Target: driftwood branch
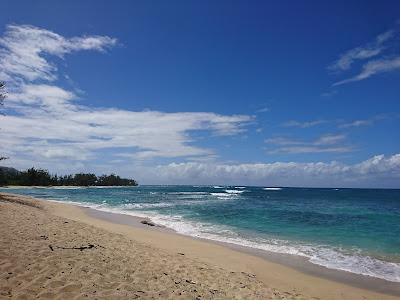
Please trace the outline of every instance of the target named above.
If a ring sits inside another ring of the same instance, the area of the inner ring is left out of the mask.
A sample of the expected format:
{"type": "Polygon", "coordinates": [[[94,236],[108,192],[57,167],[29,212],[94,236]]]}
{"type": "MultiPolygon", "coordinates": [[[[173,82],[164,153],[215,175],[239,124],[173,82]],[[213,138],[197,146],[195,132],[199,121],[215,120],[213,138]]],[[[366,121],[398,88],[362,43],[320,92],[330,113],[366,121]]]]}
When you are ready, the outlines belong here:
{"type": "Polygon", "coordinates": [[[78,250],[82,251],[84,250],[91,249],[99,247],[104,248],[103,246],[91,244],[86,245],[88,246],[72,247],[67,247],[55,246],[49,245],[49,249],[50,247],[51,251],[54,251],[54,249],[69,250],[78,250]]]}

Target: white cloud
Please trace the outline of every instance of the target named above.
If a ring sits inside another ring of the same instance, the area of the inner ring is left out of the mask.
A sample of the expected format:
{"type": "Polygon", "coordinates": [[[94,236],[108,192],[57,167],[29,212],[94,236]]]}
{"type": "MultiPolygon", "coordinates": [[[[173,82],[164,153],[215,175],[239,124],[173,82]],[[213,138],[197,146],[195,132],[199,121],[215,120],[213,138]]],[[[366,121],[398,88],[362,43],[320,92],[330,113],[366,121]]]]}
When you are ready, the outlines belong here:
{"type": "Polygon", "coordinates": [[[307,146],[299,146],[281,147],[267,152],[270,154],[282,153],[291,154],[314,153],[341,153],[350,152],[354,150],[352,147],[346,146],[321,147],[315,146],[309,146],[305,145],[307,146]]]}
{"type": "Polygon", "coordinates": [[[383,49],[379,47],[380,48],[372,49],[368,49],[358,48],[350,50],[350,51],[343,55],[341,57],[335,64],[331,66],[331,69],[336,70],[346,70],[350,69],[351,65],[354,61],[355,60],[360,60],[365,59],[376,56],[381,53],[383,49]]]}
{"type": "Polygon", "coordinates": [[[283,146],[290,145],[300,145],[305,143],[302,141],[291,139],[284,137],[273,137],[275,138],[271,138],[265,139],[265,143],[277,145],[283,146]]]}
{"type": "Polygon", "coordinates": [[[117,40],[106,36],[93,36],[65,38],[53,32],[43,29],[26,25],[8,25],[4,35],[0,40],[0,77],[9,83],[12,82],[16,83],[24,80],[33,81],[38,79],[52,81],[57,78],[57,67],[46,59],[43,54],[47,54],[62,58],[65,54],[81,50],[93,50],[102,51],[116,44],[117,40]]]}
{"type": "Polygon", "coordinates": [[[270,108],[268,107],[263,107],[261,108],[257,110],[256,109],[256,113],[263,113],[271,111],[270,110],[270,108]]]}
{"type": "Polygon", "coordinates": [[[352,82],[363,80],[380,73],[384,73],[397,70],[400,70],[400,56],[395,57],[387,59],[380,59],[367,62],[363,67],[360,73],[353,77],[334,83],[333,86],[336,86],[352,82]]]}
{"type": "Polygon", "coordinates": [[[315,141],[314,144],[315,145],[329,145],[336,144],[342,141],[346,138],[345,135],[340,134],[336,135],[328,134],[330,135],[326,135],[322,136],[315,141]]]}
{"type": "Polygon", "coordinates": [[[7,106],[16,110],[30,111],[32,113],[34,109],[44,110],[50,112],[51,114],[62,113],[75,110],[77,107],[70,102],[76,98],[74,93],[53,85],[41,84],[21,84],[15,92],[9,94],[7,98],[7,106]]]}
{"type": "Polygon", "coordinates": [[[395,116],[388,114],[379,114],[367,119],[363,119],[355,120],[350,122],[346,122],[339,124],[338,128],[350,128],[366,126],[370,126],[374,124],[379,121],[383,121],[382,120],[394,118],[395,116]]]}
{"type": "Polygon", "coordinates": [[[328,163],[321,162],[309,163],[287,162],[263,163],[235,164],[201,163],[194,162],[178,163],[173,163],[166,165],[161,165],[155,168],[141,169],[144,175],[142,180],[154,183],[166,184],[179,182],[186,184],[242,184],[269,186],[340,186],[347,187],[351,186],[364,187],[399,187],[400,177],[400,154],[396,154],[391,156],[378,155],[356,164],[345,164],[333,161],[328,163]]]}
{"type": "MultiPolygon", "coordinates": [[[[213,151],[191,145],[192,140],[189,133],[195,130],[207,130],[223,136],[235,134],[241,131],[243,125],[252,118],[248,116],[226,116],[213,113],[168,113],[153,111],[136,112],[116,109],[92,109],[82,106],[76,106],[65,100],[67,95],[53,86],[48,89],[38,89],[43,92],[38,103],[36,98],[26,98],[29,103],[19,102],[18,112],[23,115],[10,115],[0,119],[1,137],[13,143],[13,152],[10,156],[17,156],[29,146],[37,150],[36,155],[50,157],[52,153],[76,153],[94,152],[101,149],[114,148],[121,153],[133,153],[136,158],[141,159],[155,157],[174,157],[208,155],[213,151]],[[44,107],[35,107],[35,103],[44,104],[44,107]],[[53,99],[54,95],[60,95],[60,97],[53,99]]],[[[87,155],[75,155],[75,160],[87,159],[87,155]]]]}
{"type": "Polygon", "coordinates": [[[392,29],[386,32],[379,35],[372,43],[349,50],[340,56],[340,58],[327,68],[333,71],[342,71],[350,69],[351,65],[357,60],[362,60],[370,58],[379,55],[385,48],[383,44],[394,36],[395,33],[392,29]]]}
{"type": "Polygon", "coordinates": [[[277,147],[267,151],[271,154],[283,153],[290,154],[313,153],[339,153],[350,152],[354,150],[353,147],[346,145],[341,145],[345,140],[346,136],[341,134],[335,135],[331,134],[321,136],[313,141],[307,141],[292,139],[281,137],[270,138],[265,140],[266,143],[277,147]]]}
{"type": "Polygon", "coordinates": [[[339,125],[339,128],[346,128],[355,127],[368,126],[373,124],[373,120],[357,120],[339,125]]]}
{"type": "Polygon", "coordinates": [[[397,28],[385,32],[377,36],[373,42],[350,50],[341,55],[338,60],[328,67],[329,70],[336,71],[343,71],[350,70],[354,62],[363,60],[367,60],[367,62],[363,64],[360,72],[356,75],[346,79],[335,82],[332,86],[337,86],[353,82],[364,80],[378,74],[383,73],[400,70],[400,57],[398,51],[398,37],[399,30],[397,28]]]}
{"type": "Polygon", "coordinates": [[[307,128],[312,127],[323,124],[329,122],[325,120],[320,120],[308,121],[302,122],[294,120],[291,120],[286,122],[281,126],[288,127],[292,127],[307,128]]]}
{"type": "Polygon", "coordinates": [[[115,45],[116,40],[109,37],[93,36],[66,38],[47,30],[25,25],[21,26],[12,25],[7,27],[4,38],[0,38],[0,75],[6,76],[11,86],[7,100],[8,116],[0,119],[0,139],[8,142],[2,144],[2,151],[12,158],[24,157],[26,161],[31,161],[42,164],[53,163],[62,160],[67,164],[95,159],[99,155],[105,155],[101,151],[111,150],[108,155],[129,157],[133,160],[141,160],[156,157],[170,158],[203,156],[208,157],[214,155],[213,150],[196,146],[190,135],[192,131],[207,131],[215,135],[224,136],[235,135],[245,130],[244,126],[251,120],[252,116],[240,115],[223,115],[210,112],[185,112],[167,113],[156,111],[131,111],[112,108],[92,108],[76,104],[77,97],[75,93],[56,85],[57,66],[50,61],[51,56],[63,57],[64,54],[80,50],[92,50],[103,51],[108,47],[115,45]]]}

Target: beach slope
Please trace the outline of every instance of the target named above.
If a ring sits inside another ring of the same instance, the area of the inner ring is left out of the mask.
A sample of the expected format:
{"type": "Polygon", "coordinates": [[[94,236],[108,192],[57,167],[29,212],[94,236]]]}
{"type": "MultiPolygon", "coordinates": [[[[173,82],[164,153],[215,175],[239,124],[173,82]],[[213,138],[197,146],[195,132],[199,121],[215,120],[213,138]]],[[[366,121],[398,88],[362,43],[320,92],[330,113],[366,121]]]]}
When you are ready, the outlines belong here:
{"type": "Polygon", "coordinates": [[[396,299],[396,297],[377,293],[323,280],[265,262],[259,258],[251,258],[247,255],[219,246],[179,236],[151,230],[136,228],[95,219],[85,215],[81,208],[70,205],[48,202],[27,197],[0,193],[0,299],[14,298],[25,299],[39,298],[44,299],[200,299],[396,299]],[[262,270],[255,268],[253,273],[252,264],[258,264],[262,270]]]}

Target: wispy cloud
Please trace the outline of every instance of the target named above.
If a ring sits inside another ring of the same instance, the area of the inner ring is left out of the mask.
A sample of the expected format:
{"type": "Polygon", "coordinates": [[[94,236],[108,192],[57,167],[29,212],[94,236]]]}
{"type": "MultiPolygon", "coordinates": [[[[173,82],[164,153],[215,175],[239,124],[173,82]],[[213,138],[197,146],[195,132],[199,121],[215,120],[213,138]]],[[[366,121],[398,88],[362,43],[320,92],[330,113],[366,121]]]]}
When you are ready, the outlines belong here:
{"type": "Polygon", "coordinates": [[[329,135],[324,135],[320,137],[315,141],[312,143],[318,146],[320,146],[331,145],[336,144],[345,140],[346,136],[342,134],[336,134],[338,135],[331,134],[327,134],[329,135]]]}
{"type": "Polygon", "coordinates": [[[346,128],[355,127],[368,126],[374,123],[373,122],[373,121],[369,119],[365,119],[367,120],[357,120],[347,123],[341,124],[340,123],[339,128],[346,128]]]}
{"type": "Polygon", "coordinates": [[[263,113],[271,111],[270,110],[270,108],[268,107],[263,107],[261,108],[257,110],[256,109],[256,113],[263,113]]]}
{"type": "Polygon", "coordinates": [[[298,154],[317,153],[344,153],[354,151],[354,149],[350,147],[343,146],[335,147],[337,146],[332,147],[328,147],[308,146],[295,146],[291,147],[283,147],[269,151],[268,152],[268,153],[273,154],[281,153],[292,154],[298,154]]]}
{"type": "Polygon", "coordinates": [[[312,127],[323,124],[329,122],[325,120],[303,121],[301,121],[291,120],[282,124],[283,127],[290,127],[307,128],[312,127]]]}
{"type": "Polygon", "coordinates": [[[357,127],[370,126],[374,124],[379,121],[391,118],[393,117],[388,114],[378,114],[380,115],[376,115],[367,119],[361,119],[355,120],[348,122],[343,122],[342,120],[338,126],[338,127],[343,129],[344,128],[352,128],[357,127]]]}
{"type": "Polygon", "coordinates": [[[305,143],[302,141],[292,139],[284,137],[273,137],[275,138],[271,138],[265,139],[265,143],[270,144],[278,145],[282,146],[293,145],[300,145],[305,143]]]}
{"type": "Polygon", "coordinates": [[[331,134],[320,136],[320,137],[314,140],[310,141],[299,140],[280,137],[266,139],[265,142],[270,145],[277,146],[273,149],[267,152],[271,154],[284,153],[290,154],[311,153],[341,153],[354,151],[353,147],[346,145],[342,145],[347,136],[340,134],[335,135],[331,134]]]}
{"type": "Polygon", "coordinates": [[[323,97],[324,97],[328,98],[333,96],[337,94],[337,90],[332,90],[330,91],[324,92],[320,95],[323,97]]]}
{"type": "Polygon", "coordinates": [[[357,75],[353,77],[334,83],[333,86],[336,86],[352,82],[363,80],[380,73],[385,73],[397,70],[400,70],[400,56],[386,59],[381,59],[370,61],[363,66],[361,72],[357,75]]]}
{"type": "Polygon", "coordinates": [[[400,30],[396,29],[389,30],[377,36],[373,42],[367,44],[350,50],[341,55],[335,62],[328,67],[329,71],[341,72],[350,70],[353,65],[356,61],[368,61],[362,65],[361,70],[358,74],[349,78],[335,82],[332,86],[338,86],[352,82],[361,81],[377,74],[390,72],[400,69],[400,58],[397,45],[398,41],[397,36],[400,30]]]}
{"type": "Polygon", "coordinates": [[[0,74],[10,85],[10,92],[6,102],[10,113],[4,118],[0,118],[2,152],[14,159],[41,164],[63,162],[67,165],[98,158],[105,154],[101,151],[109,151],[107,155],[118,157],[124,155],[135,161],[157,157],[169,158],[176,157],[208,157],[215,155],[213,150],[197,146],[190,133],[194,131],[207,131],[213,135],[228,136],[242,132],[252,117],[245,115],[223,115],[210,112],[183,112],[167,113],[159,111],[132,111],[115,108],[96,108],[85,106],[82,98],[78,106],[76,93],[58,85],[57,65],[50,59],[54,56],[64,58],[65,54],[81,50],[89,50],[102,51],[116,44],[116,39],[102,36],[88,36],[67,38],[47,30],[25,25],[19,26],[13,25],[7,27],[4,37],[0,38],[0,74]]]}
{"type": "Polygon", "coordinates": [[[392,38],[395,34],[394,30],[389,30],[377,36],[373,42],[363,46],[357,47],[353,49],[349,50],[340,56],[339,59],[329,66],[328,69],[332,71],[344,71],[349,69],[355,61],[360,60],[364,60],[379,55],[385,48],[384,43],[392,38]]]}

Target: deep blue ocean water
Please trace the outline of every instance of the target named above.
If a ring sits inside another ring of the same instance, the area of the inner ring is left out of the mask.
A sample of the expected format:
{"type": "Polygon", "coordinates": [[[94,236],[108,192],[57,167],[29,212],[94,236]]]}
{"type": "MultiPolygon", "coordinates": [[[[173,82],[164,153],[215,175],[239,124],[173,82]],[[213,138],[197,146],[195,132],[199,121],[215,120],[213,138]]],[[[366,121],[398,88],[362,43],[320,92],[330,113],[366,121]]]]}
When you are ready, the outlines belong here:
{"type": "Polygon", "coordinates": [[[58,201],[71,202],[100,210],[149,217],[155,222],[173,229],[182,234],[231,243],[274,252],[299,255],[307,258],[310,262],[330,268],[343,270],[385,279],[391,281],[400,282],[400,190],[368,189],[275,188],[227,186],[138,186],[140,187],[92,188],[57,187],[53,188],[7,188],[0,191],[24,194],[58,201]]]}

